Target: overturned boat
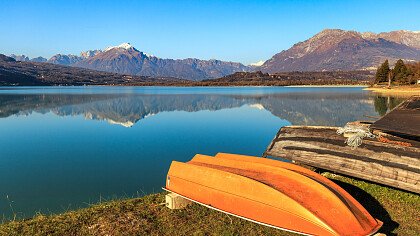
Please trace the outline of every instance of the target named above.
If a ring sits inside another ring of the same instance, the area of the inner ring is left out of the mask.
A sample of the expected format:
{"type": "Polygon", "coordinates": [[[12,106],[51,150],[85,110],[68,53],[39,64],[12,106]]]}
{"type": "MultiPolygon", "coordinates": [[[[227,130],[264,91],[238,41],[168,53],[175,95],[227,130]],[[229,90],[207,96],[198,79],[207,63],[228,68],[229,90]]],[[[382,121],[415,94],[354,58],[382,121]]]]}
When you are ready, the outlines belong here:
{"type": "Polygon", "coordinates": [[[190,200],[220,211],[261,224],[280,229],[307,235],[371,235],[378,231],[382,225],[381,221],[375,219],[365,210],[363,206],[344,190],[332,181],[312,171],[293,164],[262,158],[240,155],[220,153],[214,157],[197,154],[191,161],[185,163],[173,161],[169,170],[166,181],[166,189],[190,200]]]}

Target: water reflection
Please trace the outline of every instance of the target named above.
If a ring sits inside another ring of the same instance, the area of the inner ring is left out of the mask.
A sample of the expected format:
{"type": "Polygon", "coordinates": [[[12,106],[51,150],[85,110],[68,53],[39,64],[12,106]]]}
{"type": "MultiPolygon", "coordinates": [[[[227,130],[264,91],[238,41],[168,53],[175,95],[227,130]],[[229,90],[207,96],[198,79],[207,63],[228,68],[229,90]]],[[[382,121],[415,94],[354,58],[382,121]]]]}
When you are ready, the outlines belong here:
{"type": "Polygon", "coordinates": [[[215,155],[218,151],[260,156],[281,126],[293,124],[341,126],[350,121],[365,119],[369,116],[380,116],[399,103],[398,99],[370,95],[359,88],[192,88],[106,88],[58,88],[0,90],[0,213],[9,219],[16,211],[20,218],[31,216],[36,212],[58,212],[85,206],[102,198],[133,196],[159,191],[164,182],[167,171],[172,160],[187,161],[196,153],[215,155]],[[8,204],[13,203],[13,212],[8,204]]]}
{"type": "Polygon", "coordinates": [[[221,94],[160,94],[156,95],[148,94],[4,94],[0,95],[0,117],[28,115],[34,112],[45,114],[51,112],[59,116],[68,116],[83,115],[86,119],[106,121],[111,124],[118,124],[129,128],[140,120],[162,112],[181,111],[193,112],[203,110],[208,110],[212,111],[249,105],[254,108],[267,110],[277,117],[287,120],[296,125],[329,125],[340,126],[351,120],[355,120],[369,116],[383,115],[404,100],[400,98],[373,96],[369,96],[364,93],[282,93],[280,94],[237,95],[221,94]]]}
{"type": "Polygon", "coordinates": [[[388,97],[379,96],[375,96],[377,97],[374,97],[374,103],[375,111],[381,116],[385,115],[386,113],[394,108],[406,99],[403,98],[395,97],[386,96],[388,97]]]}

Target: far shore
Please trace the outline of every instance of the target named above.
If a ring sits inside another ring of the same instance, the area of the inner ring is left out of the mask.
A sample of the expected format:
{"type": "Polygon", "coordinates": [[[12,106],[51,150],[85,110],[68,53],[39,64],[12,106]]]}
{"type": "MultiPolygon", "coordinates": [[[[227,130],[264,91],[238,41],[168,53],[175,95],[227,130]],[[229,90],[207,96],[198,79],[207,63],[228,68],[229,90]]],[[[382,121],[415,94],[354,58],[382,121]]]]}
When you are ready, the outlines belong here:
{"type": "Polygon", "coordinates": [[[285,85],[267,84],[263,85],[255,84],[244,85],[232,84],[204,84],[201,82],[193,81],[190,83],[160,83],[152,84],[154,83],[132,84],[91,84],[85,85],[81,84],[71,85],[72,84],[64,85],[4,85],[0,85],[0,90],[15,88],[33,88],[58,87],[63,88],[70,87],[87,87],[85,88],[94,87],[167,87],[190,88],[196,87],[198,88],[215,87],[213,88],[222,87],[242,88],[253,87],[293,87],[297,88],[302,87],[316,87],[320,88],[324,87],[328,87],[332,88],[337,87],[359,87],[368,88],[369,86],[364,84],[360,84],[340,85],[329,84],[321,85],[285,85]]]}
{"type": "Polygon", "coordinates": [[[400,86],[388,88],[389,87],[370,87],[364,88],[364,90],[368,90],[373,92],[376,93],[387,95],[402,95],[407,96],[416,95],[420,95],[420,86],[416,85],[412,86],[400,86]]]}
{"type": "Polygon", "coordinates": [[[286,87],[364,87],[368,88],[370,86],[366,85],[291,85],[289,86],[283,86],[286,87]]]}

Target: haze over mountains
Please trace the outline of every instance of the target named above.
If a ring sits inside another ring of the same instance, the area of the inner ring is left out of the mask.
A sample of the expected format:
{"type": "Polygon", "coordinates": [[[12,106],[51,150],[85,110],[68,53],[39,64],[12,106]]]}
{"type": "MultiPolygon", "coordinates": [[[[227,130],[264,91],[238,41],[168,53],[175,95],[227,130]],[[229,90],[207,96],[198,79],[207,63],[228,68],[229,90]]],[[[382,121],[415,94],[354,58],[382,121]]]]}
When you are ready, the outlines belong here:
{"type": "Polygon", "coordinates": [[[124,74],[157,77],[171,77],[192,80],[202,80],[222,77],[237,72],[261,71],[271,73],[293,71],[304,71],[373,70],[386,59],[389,59],[391,64],[400,58],[406,61],[420,61],[420,31],[409,31],[401,30],[376,34],[371,32],[361,33],[354,31],[348,31],[336,29],[327,29],[304,41],[294,45],[289,49],[276,54],[270,59],[265,62],[261,61],[247,66],[240,63],[215,60],[202,60],[193,58],[181,59],[164,59],[148,54],[137,49],[128,43],[110,47],[103,50],[90,50],[80,53],[80,56],[59,54],[52,56],[48,61],[41,57],[30,59],[25,56],[10,55],[18,61],[46,62],[61,65],[86,68],[101,71],[124,74]]]}

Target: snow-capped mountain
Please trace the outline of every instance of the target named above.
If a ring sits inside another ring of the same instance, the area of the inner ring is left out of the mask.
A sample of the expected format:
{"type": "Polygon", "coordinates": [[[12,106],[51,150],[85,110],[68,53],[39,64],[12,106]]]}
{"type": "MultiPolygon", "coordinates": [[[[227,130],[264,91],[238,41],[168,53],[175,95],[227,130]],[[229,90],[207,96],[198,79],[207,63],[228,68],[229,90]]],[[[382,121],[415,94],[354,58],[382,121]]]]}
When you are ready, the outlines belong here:
{"type": "Polygon", "coordinates": [[[313,71],[336,70],[355,70],[375,68],[387,58],[392,63],[399,59],[410,61],[415,60],[420,60],[420,33],[416,31],[395,31],[377,34],[368,32],[366,33],[361,33],[354,31],[348,31],[336,29],[326,29],[306,41],[295,44],[289,49],[281,52],[275,55],[264,63],[259,69],[269,73],[285,71],[313,71]]]}
{"type": "Polygon", "coordinates": [[[260,60],[260,61],[253,63],[249,64],[249,66],[256,67],[258,67],[264,64],[265,61],[260,60]]]}
{"type": "Polygon", "coordinates": [[[111,46],[107,47],[104,51],[108,51],[114,49],[130,50],[137,50],[129,43],[123,43],[117,46],[111,46]]]}
{"type": "Polygon", "coordinates": [[[240,71],[252,71],[251,67],[246,66],[240,63],[220,61],[221,60],[201,60],[192,58],[184,59],[164,59],[148,54],[137,49],[129,43],[123,43],[117,46],[112,46],[108,47],[103,50],[92,50],[81,52],[80,56],[57,54],[48,60],[49,63],[80,67],[102,71],[134,75],[138,75],[158,77],[170,77],[193,80],[200,80],[220,77],[240,71]]]}

